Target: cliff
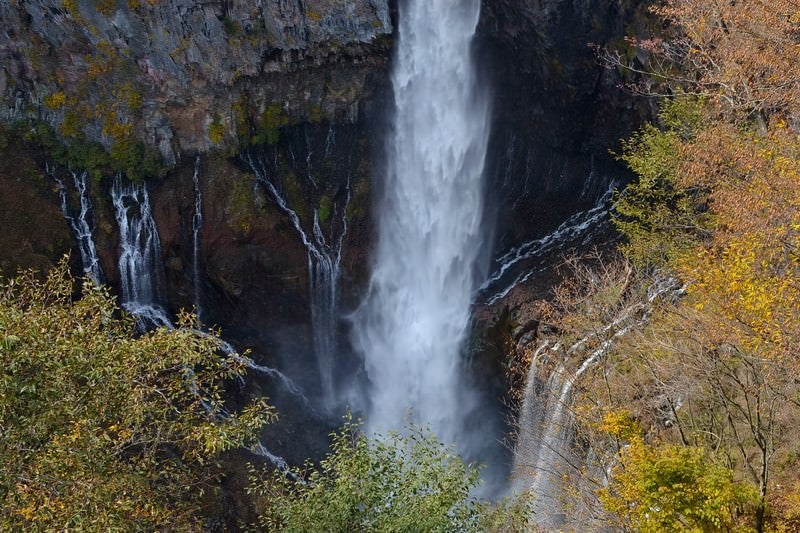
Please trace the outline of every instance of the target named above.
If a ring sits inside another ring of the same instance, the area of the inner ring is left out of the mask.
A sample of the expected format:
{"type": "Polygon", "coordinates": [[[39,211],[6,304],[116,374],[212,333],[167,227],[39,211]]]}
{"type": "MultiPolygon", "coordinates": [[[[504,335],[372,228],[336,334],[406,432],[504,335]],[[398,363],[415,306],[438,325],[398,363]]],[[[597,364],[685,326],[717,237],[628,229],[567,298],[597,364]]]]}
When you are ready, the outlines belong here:
{"type": "MultiPolygon", "coordinates": [[[[286,370],[308,391],[315,388],[311,318],[316,307],[310,292],[309,253],[287,208],[295,213],[301,230],[313,236],[317,219],[327,247],[342,238],[337,324],[342,374],[358,368],[348,345],[346,316],[360,302],[367,276],[374,229],[370,198],[382,171],[384,140],[392,97],[389,76],[394,9],[387,0],[295,0],[196,2],[188,0],[35,0],[0,2],[0,119],[7,124],[27,118],[51,125],[59,142],[73,146],[84,162],[96,142],[111,154],[95,171],[99,179],[91,184],[95,238],[108,285],[118,288],[119,234],[109,196],[109,178],[117,171],[129,174],[150,150],[160,157],[167,175],[149,182],[155,220],[160,234],[169,311],[203,305],[207,324],[220,324],[225,335],[239,346],[255,348],[257,358],[286,370]],[[192,179],[197,155],[203,219],[197,251],[192,236],[197,197],[192,179]],[[248,157],[261,158],[266,180],[273,183],[287,205],[281,207],[266,185],[255,177],[248,157]],[[199,258],[200,285],[192,278],[195,258],[199,258]]],[[[485,2],[475,52],[494,100],[488,168],[487,219],[497,220],[496,239],[488,245],[498,252],[548,232],[575,211],[592,204],[612,180],[627,177],[608,152],[650,112],[617,88],[618,78],[598,65],[588,43],[609,44],[641,30],[645,1],[605,2],[586,0],[501,0],[485,2]]],[[[4,227],[15,228],[0,244],[4,273],[19,265],[45,267],[70,247],[54,181],[41,173],[51,154],[27,145],[25,162],[0,165],[0,185],[13,196],[1,216],[4,227]]],[[[11,142],[0,142],[0,160],[13,159],[32,133],[26,130],[11,142]]],[[[285,443],[298,462],[308,454],[294,443],[285,443]]],[[[55,171],[66,174],[69,159],[55,171]]]]}
{"type": "Polygon", "coordinates": [[[237,137],[248,137],[247,122],[276,106],[295,122],[356,115],[358,102],[368,91],[368,77],[386,61],[392,28],[386,0],[357,0],[344,3],[332,0],[310,0],[196,2],[191,0],[37,0],[0,3],[0,117],[6,120],[34,116],[54,125],[63,138],[100,141],[107,149],[131,136],[157,149],[168,164],[174,164],[182,153],[203,151],[235,142],[237,137]]]}

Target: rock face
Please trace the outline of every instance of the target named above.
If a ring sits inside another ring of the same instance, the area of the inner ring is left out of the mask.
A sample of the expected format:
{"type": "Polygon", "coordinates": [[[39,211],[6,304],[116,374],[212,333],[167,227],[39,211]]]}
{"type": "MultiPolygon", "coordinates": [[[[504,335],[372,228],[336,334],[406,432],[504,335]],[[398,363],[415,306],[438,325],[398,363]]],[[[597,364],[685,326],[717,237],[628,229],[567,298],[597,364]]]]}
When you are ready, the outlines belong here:
{"type": "Polygon", "coordinates": [[[0,274],[12,275],[20,268],[32,268],[44,273],[51,268],[60,257],[69,252],[74,243],[59,207],[55,183],[38,170],[35,153],[15,142],[10,142],[0,128],[0,215],[0,274]]]}
{"type": "Polygon", "coordinates": [[[293,121],[354,116],[358,102],[369,91],[368,78],[385,61],[392,28],[387,0],[286,0],[197,2],[192,0],[36,0],[0,2],[0,116],[7,119],[35,115],[43,118],[67,137],[85,136],[109,147],[122,135],[133,134],[159,150],[168,163],[174,163],[181,153],[203,151],[248,135],[241,114],[257,116],[275,104],[293,121]]]}
{"type": "MultiPolygon", "coordinates": [[[[309,390],[316,380],[302,371],[313,367],[308,254],[290,219],[249,170],[244,155],[257,148],[269,162],[269,175],[279,179],[288,202],[306,229],[313,228],[313,211],[323,218],[323,233],[341,212],[330,213],[346,203],[347,232],[342,247],[339,311],[344,317],[358,305],[367,279],[373,234],[370,194],[381,174],[387,109],[392,98],[387,68],[391,54],[394,8],[391,0],[0,0],[0,121],[37,117],[52,125],[63,140],[97,141],[112,150],[132,138],[158,151],[172,169],[164,179],[150,183],[153,211],[160,232],[170,311],[197,304],[193,272],[194,159],[199,153],[203,216],[200,250],[202,299],[208,324],[218,324],[237,345],[255,348],[258,360],[279,366],[309,390]]],[[[619,91],[617,75],[600,67],[588,43],[611,44],[643,25],[646,0],[485,0],[475,51],[494,97],[487,189],[489,219],[498,220],[494,250],[501,251],[553,229],[570,214],[591,205],[613,179],[626,176],[608,152],[651,111],[619,91]]],[[[11,272],[18,263],[46,266],[61,253],[70,236],[59,212],[57,192],[47,185],[17,187],[16,170],[3,162],[15,152],[0,145],[0,178],[8,184],[3,213],[8,221],[32,220],[29,209],[53,223],[31,223],[32,231],[4,246],[2,269],[11,272]]],[[[91,185],[97,220],[96,242],[110,286],[117,286],[118,236],[105,182],[91,185]]],[[[347,339],[347,319],[340,320],[340,339],[347,339]]]]}
{"type": "Polygon", "coordinates": [[[490,177],[498,223],[497,249],[503,250],[553,229],[570,214],[590,206],[607,188],[610,180],[626,181],[627,173],[608,152],[619,148],[619,139],[627,137],[638,124],[652,113],[649,102],[635,99],[618,87],[621,81],[618,73],[604,69],[599,63],[593,45],[604,47],[624,44],[623,37],[641,35],[648,20],[648,0],[495,0],[484,4],[478,53],[484,65],[485,75],[495,92],[495,116],[490,165],[490,177]]]}

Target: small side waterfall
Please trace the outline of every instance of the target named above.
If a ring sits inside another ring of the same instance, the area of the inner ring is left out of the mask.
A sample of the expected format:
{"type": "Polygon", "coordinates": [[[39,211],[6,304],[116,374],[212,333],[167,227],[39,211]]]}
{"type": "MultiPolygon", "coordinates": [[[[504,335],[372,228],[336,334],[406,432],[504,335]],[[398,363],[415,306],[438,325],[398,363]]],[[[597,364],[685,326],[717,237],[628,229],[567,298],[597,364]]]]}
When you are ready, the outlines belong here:
{"type": "Polygon", "coordinates": [[[576,213],[563,222],[556,230],[542,237],[525,243],[508,251],[496,260],[496,269],[481,286],[478,290],[484,295],[484,300],[487,305],[492,305],[503,299],[515,288],[525,283],[535,274],[545,269],[548,257],[553,257],[555,253],[565,251],[570,248],[588,244],[597,233],[608,228],[611,202],[616,183],[612,181],[604,193],[590,209],[576,213]]]}
{"type": "Polygon", "coordinates": [[[97,251],[93,236],[94,224],[92,205],[89,193],[89,176],[87,171],[80,172],[70,171],[74,188],[78,195],[79,201],[79,209],[77,214],[71,209],[69,199],[69,189],[63,180],[57,176],[54,170],[48,167],[47,172],[58,183],[61,210],[78,244],[84,274],[88,276],[97,286],[103,282],[103,276],[97,251]]]}
{"type": "MultiPolygon", "coordinates": [[[[112,185],[111,194],[117,220],[120,230],[120,255],[119,264],[122,292],[122,305],[129,312],[137,317],[139,327],[143,330],[159,327],[173,329],[174,325],[165,310],[161,306],[162,300],[163,267],[158,233],[152,214],[148,192],[145,184],[137,184],[123,180],[122,176],[117,176],[112,185]]],[[[289,392],[307,405],[308,401],[297,386],[286,376],[278,370],[257,364],[249,358],[236,355],[233,347],[225,341],[220,341],[219,349],[227,355],[232,355],[251,369],[274,378],[289,392]]],[[[197,275],[199,232],[202,216],[198,214],[202,199],[199,190],[199,157],[195,163],[194,175],[196,210],[193,217],[194,273],[197,275]]],[[[283,458],[272,453],[260,442],[250,451],[270,461],[280,472],[290,475],[289,466],[283,458]]],[[[217,412],[216,406],[206,405],[209,412],[217,412]]],[[[219,416],[228,416],[228,412],[220,411],[219,416]]],[[[208,335],[198,329],[197,334],[208,335]]],[[[191,369],[186,369],[187,374],[192,375],[191,369]]],[[[199,299],[199,291],[195,296],[199,299]]]]}
{"type": "Polygon", "coordinates": [[[120,246],[119,269],[122,293],[121,303],[124,308],[139,318],[141,327],[171,327],[171,321],[162,306],[163,269],[158,232],[152,214],[149,197],[146,185],[129,182],[120,175],[115,178],[111,188],[111,194],[120,233],[120,246]]]}
{"type": "Polygon", "coordinates": [[[306,250],[308,255],[309,291],[311,303],[311,320],[314,349],[318,365],[323,399],[326,405],[331,406],[336,402],[336,391],[334,371],[334,361],[338,345],[337,334],[339,317],[338,312],[338,285],[343,242],[347,232],[347,220],[346,213],[351,197],[349,182],[346,189],[344,201],[333,204],[331,217],[337,223],[326,238],[321,225],[319,208],[314,207],[311,216],[311,230],[304,229],[304,224],[297,212],[291,207],[284,194],[281,180],[276,172],[271,172],[269,163],[263,154],[247,153],[245,160],[270,197],[291,222],[306,250]]]}
{"type": "MultiPolygon", "coordinates": [[[[389,142],[389,157],[384,193],[377,209],[379,233],[369,291],[366,300],[355,316],[354,344],[363,353],[370,384],[367,424],[370,431],[401,429],[409,420],[430,425],[439,437],[464,449],[474,446],[465,424],[476,398],[463,378],[461,352],[470,317],[470,308],[480,268],[478,259],[484,239],[483,220],[484,170],[489,128],[489,106],[475,71],[470,49],[480,13],[480,0],[411,0],[400,3],[398,48],[392,77],[395,97],[394,130],[389,142]]],[[[479,439],[497,439],[484,425],[479,439]]]]}
{"type": "MultiPolygon", "coordinates": [[[[611,322],[568,346],[549,340],[544,341],[533,354],[519,419],[519,435],[515,446],[512,489],[516,493],[529,493],[532,497],[532,522],[537,526],[549,529],[561,526],[566,518],[565,509],[563,476],[585,464],[585,454],[575,448],[572,407],[574,386],[584,374],[611,351],[617,342],[633,330],[643,327],[649,320],[657,300],[665,298],[678,298],[685,290],[672,277],[658,280],[649,287],[645,297],[622,308],[611,322]],[[569,362],[580,362],[575,370],[569,371],[569,362]],[[551,365],[555,367],[546,374],[546,368],[551,365]]],[[[570,487],[579,490],[583,487],[570,487]]]]}
{"type": "Polygon", "coordinates": [[[194,204],[194,211],[192,219],[192,277],[194,293],[194,303],[196,316],[199,323],[202,323],[203,316],[201,281],[201,262],[200,253],[201,237],[200,233],[202,228],[203,220],[202,206],[203,202],[202,191],[200,183],[200,167],[201,159],[199,155],[195,159],[193,178],[194,204]]]}

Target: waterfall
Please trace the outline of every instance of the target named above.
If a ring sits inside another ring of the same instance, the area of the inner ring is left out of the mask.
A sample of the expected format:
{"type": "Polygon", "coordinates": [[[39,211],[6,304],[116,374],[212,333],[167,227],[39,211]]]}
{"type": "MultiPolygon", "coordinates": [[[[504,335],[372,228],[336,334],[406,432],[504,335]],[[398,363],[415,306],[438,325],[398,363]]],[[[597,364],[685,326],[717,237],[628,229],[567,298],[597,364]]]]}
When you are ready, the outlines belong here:
{"type": "Polygon", "coordinates": [[[496,260],[497,268],[479,288],[480,292],[486,294],[484,300],[487,305],[492,305],[506,297],[513,289],[529,280],[533,275],[546,269],[549,257],[553,257],[556,251],[565,251],[571,247],[589,244],[598,233],[607,229],[612,197],[617,183],[612,181],[605,192],[590,209],[576,213],[563,222],[556,230],[542,237],[525,243],[508,251],[496,260]]]}
{"type": "MultiPolygon", "coordinates": [[[[161,306],[162,299],[161,290],[163,271],[159,237],[151,209],[148,191],[144,183],[138,184],[126,181],[119,174],[112,184],[111,195],[120,232],[120,250],[119,267],[122,290],[122,306],[137,318],[138,327],[143,331],[154,327],[175,328],[167,313],[161,306]]],[[[233,346],[219,338],[218,346],[220,351],[260,373],[274,378],[289,392],[308,406],[308,400],[290,378],[278,370],[258,364],[248,357],[238,355],[233,346]]],[[[195,210],[192,221],[193,233],[193,271],[195,287],[195,298],[199,303],[199,233],[202,222],[202,199],[199,183],[200,157],[195,160],[194,174],[195,210]]],[[[263,457],[285,475],[294,476],[287,463],[283,458],[272,453],[259,441],[250,451],[256,455],[263,457]]],[[[214,413],[223,418],[230,416],[227,411],[203,401],[203,405],[210,414],[214,413]]],[[[184,371],[195,394],[200,394],[191,382],[194,371],[186,367],[184,371]]],[[[193,330],[196,334],[207,337],[209,334],[200,330],[193,330]]]]}
{"type": "Polygon", "coordinates": [[[94,223],[91,200],[89,194],[89,179],[88,172],[84,171],[80,172],[70,171],[74,187],[79,199],[79,211],[75,214],[69,206],[69,190],[63,180],[57,177],[52,168],[48,167],[47,171],[58,184],[61,210],[78,244],[84,274],[88,276],[94,284],[98,285],[102,283],[103,277],[98,255],[93,236],[94,223]]]}
{"type": "Polygon", "coordinates": [[[194,204],[194,211],[192,219],[192,272],[194,295],[194,301],[195,311],[198,322],[202,323],[202,314],[200,262],[200,251],[201,237],[200,233],[203,221],[202,214],[202,192],[199,179],[200,173],[200,165],[201,159],[199,155],[195,159],[193,178],[194,204]]]}
{"type": "Polygon", "coordinates": [[[116,218],[120,232],[120,245],[119,270],[122,292],[121,305],[129,312],[137,316],[141,327],[171,327],[171,322],[166,312],[161,306],[163,299],[161,293],[163,274],[159,237],[152,214],[148,192],[145,184],[129,182],[118,175],[112,184],[111,193],[116,218]]]}
{"type": "Polygon", "coordinates": [[[392,79],[395,93],[394,127],[388,148],[389,157],[384,191],[377,210],[379,232],[369,292],[355,316],[354,344],[363,354],[370,384],[367,426],[370,431],[401,429],[408,420],[430,425],[440,438],[464,446],[467,439],[464,433],[471,395],[461,375],[461,348],[466,335],[482,243],[483,175],[489,126],[488,100],[480,90],[470,51],[480,11],[480,0],[411,0],[400,3],[399,40],[392,79]]]}
{"type": "Polygon", "coordinates": [[[322,398],[327,406],[332,406],[337,399],[334,374],[334,361],[337,349],[338,311],[338,286],[343,242],[347,232],[347,223],[346,212],[351,196],[350,185],[348,181],[343,206],[334,205],[331,218],[337,222],[338,232],[332,228],[327,239],[322,229],[319,208],[314,207],[312,211],[310,232],[306,230],[299,215],[289,204],[282,190],[282,184],[277,172],[270,172],[270,166],[263,153],[257,155],[247,153],[245,160],[256,176],[257,181],[261,184],[278,207],[289,219],[307,251],[312,330],[314,350],[318,365],[322,398]]]}
{"type": "MultiPolygon", "coordinates": [[[[531,507],[533,524],[547,529],[558,529],[564,522],[568,505],[564,500],[564,476],[586,464],[585,457],[574,447],[572,402],[574,386],[587,371],[610,352],[621,338],[647,324],[654,310],[654,303],[659,299],[680,297],[685,291],[674,278],[659,278],[652,283],[643,299],[623,307],[609,323],[568,346],[545,340],[533,355],[519,418],[519,432],[514,454],[513,492],[518,493],[528,492],[533,498],[531,507]],[[542,378],[548,362],[558,362],[546,378],[542,378]],[[567,361],[580,361],[576,369],[569,372],[567,361]]],[[[572,490],[585,488],[572,486],[572,490]]]]}

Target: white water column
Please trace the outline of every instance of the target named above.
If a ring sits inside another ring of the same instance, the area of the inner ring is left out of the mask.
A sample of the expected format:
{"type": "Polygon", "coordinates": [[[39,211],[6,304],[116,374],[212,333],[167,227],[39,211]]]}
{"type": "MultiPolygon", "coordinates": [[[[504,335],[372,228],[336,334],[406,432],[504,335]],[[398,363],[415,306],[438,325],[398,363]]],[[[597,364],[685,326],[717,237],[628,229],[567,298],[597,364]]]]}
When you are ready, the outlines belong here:
{"type": "Polygon", "coordinates": [[[161,305],[164,299],[161,294],[163,279],[163,265],[161,257],[160,240],[152,213],[147,186],[143,183],[133,183],[118,175],[112,183],[111,194],[120,233],[120,246],[119,269],[121,285],[121,300],[123,308],[137,316],[141,329],[149,329],[153,327],[172,327],[171,321],[161,305]]]}
{"type": "Polygon", "coordinates": [[[367,423],[369,431],[400,429],[409,421],[430,425],[440,438],[456,443],[463,430],[464,402],[471,397],[460,378],[460,354],[469,319],[471,300],[476,284],[476,265],[482,241],[483,175],[489,125],[489,103],[479,85],[470,51],[480,12],[480,0],[407,0],[400,4],[399,41],[392,79],[395,93],[394,127],[388,146],[389,158],[383,193],[377,208],[379,235],[368,297],[355,316],[354,343],[363,353],[370,383],[367,423]]]}

